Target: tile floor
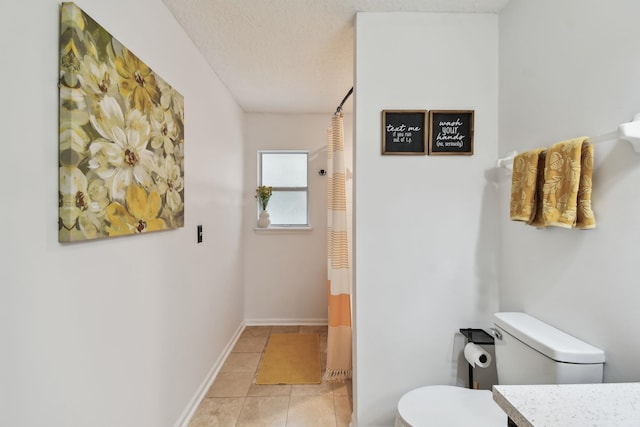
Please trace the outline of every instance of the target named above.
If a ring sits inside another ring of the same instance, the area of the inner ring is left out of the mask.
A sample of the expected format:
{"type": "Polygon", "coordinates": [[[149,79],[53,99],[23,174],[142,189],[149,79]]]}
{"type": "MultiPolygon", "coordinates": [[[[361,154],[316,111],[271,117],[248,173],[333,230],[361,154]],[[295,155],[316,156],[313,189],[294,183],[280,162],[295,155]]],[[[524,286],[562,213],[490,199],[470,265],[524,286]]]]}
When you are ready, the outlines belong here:
{"type": "Polygon", "coordinates": [[[321,365],[324,369],[326,358],[327,326],[247,326],[244,330],[197,410],[188,427],[243,427],[252,426],[275,427],[349,427],[352,410],[352,395],[351,382],[337,383],[329,383],[325,381],[318,385],[255,385],[255,378],[270,333],[318,333],[320,338],[321,356],[321,365]]]}

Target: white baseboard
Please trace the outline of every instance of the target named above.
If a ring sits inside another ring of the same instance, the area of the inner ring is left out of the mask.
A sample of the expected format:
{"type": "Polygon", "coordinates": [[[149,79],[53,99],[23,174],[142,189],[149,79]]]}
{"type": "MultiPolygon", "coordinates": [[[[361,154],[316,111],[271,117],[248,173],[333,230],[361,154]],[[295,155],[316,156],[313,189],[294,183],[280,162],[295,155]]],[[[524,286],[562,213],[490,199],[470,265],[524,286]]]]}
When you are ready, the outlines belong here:
{"type": "Polygon", "coordinates": [[[315,319],[305,318],[303,319],[245,319],[245,324],[248,326],[293,326],[297,325],[308,326],[323,326],[328,324],[328,319],[315,319]]]}
{"type": "Polygon", "coordinates": [[[247,324],[244,320],[238,328],[221,354],[215,362],[202,383],[173,427],[188,427],[188,426],[196,411],[211,386],[224,363],[231,352],[247,324]]]}

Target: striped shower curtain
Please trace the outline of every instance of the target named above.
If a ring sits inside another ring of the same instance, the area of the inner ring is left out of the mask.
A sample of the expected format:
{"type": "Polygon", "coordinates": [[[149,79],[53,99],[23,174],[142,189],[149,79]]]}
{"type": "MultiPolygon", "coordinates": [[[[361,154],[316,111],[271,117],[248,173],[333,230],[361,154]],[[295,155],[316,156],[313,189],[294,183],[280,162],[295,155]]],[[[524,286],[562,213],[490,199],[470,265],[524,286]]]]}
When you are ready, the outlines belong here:
{"type": "Polygon", "coordinates": [[[346,171],[344,149],[343,118],[342,113],[337,113],[332,117],[331,126],[328,130],[328,182],[327,186],[328,198],[328,221],[327,225],[328,259],[328,322],[327,363],[325,377],[328,381],[341,381],[351,378],[352,372],[351,286],[351,203],[347,200],[346,171]]]}

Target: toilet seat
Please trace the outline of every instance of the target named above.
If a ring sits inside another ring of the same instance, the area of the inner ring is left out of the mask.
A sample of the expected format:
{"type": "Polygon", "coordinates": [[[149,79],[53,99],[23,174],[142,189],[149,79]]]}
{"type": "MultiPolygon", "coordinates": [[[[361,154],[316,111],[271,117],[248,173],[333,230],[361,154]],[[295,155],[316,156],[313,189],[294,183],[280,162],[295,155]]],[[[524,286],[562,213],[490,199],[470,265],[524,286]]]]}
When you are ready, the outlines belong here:
{"type": "Polygon", "coordinates": [[[474,390],[453,386],[426,386],[410,391],[402,396],[398,404],[395,427],[450,426],[503,427],[507,425],[507,416],[493,400],[491,391],[485,390],[474,390]]]}

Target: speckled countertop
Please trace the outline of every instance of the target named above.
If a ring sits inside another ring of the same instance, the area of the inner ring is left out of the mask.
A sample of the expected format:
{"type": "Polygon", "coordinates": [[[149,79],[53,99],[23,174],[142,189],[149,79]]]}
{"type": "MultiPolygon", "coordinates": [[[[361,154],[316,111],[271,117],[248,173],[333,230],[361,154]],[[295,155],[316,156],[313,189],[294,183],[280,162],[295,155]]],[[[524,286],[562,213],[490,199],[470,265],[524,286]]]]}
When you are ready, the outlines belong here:
{"type": "Polygon", "coordinates": [[[640,427],[640,383],[606,383],[604,384],[539,385],[497,385],[493,387],[493,398],[496,402],[519,427],[640,427]]]}

